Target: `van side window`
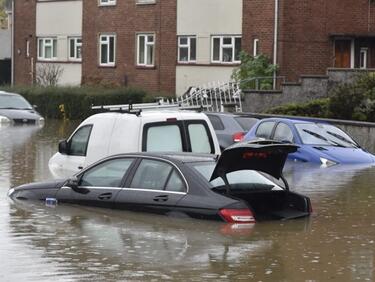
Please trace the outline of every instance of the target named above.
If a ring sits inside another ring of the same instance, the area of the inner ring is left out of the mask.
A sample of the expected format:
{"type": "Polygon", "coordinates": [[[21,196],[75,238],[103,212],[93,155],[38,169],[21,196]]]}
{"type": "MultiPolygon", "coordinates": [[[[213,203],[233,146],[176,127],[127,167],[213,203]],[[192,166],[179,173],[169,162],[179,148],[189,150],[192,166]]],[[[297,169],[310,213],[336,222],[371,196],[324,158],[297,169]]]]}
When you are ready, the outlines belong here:
{"type": "Polygon", "coordinates": [[[204,125],[200,124],[196,123],[198,124],[189,124],[188,127],[188,131],[190,138],[191,148],[192,152],[197,153],[211,153],[211,149],[209,137],[207,133],[207,131],[204,125]]]}
{"type": "Polygon", "coordinates": [[[179,126],[175,124],[171,125],[157,125],[149,127],[147,131],[147,136],[146,151],[157,152],[167,152],[165,151],[182,152],[183,150],[181,132],[179,126]]]}
{"type": "Polygon", "coordinates": [[[82,127],[76,131],[69,141],[69,155],[84,156],[86,156],[87,148],[91,131],[92,129],[92,125],[88,125],[82,127]]]}
{"type": "Polygon", "coordinates": [[[269,122],[264,122],[259,125],[257,130],[256,132],[256,136],[262,138],[270,139],[273,128],[274,128],[275,122],[271,121],[269,122]]]}

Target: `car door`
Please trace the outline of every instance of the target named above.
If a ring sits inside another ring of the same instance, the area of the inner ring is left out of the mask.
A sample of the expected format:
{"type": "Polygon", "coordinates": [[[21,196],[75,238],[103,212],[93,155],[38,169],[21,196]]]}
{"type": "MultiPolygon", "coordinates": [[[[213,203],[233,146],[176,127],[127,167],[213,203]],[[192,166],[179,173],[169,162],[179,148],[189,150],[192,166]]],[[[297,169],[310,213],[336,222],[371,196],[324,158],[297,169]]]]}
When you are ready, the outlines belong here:
{"type": "Polygon", "coordinates": [[[66,143],[66,147],[64,152],[59,152],[54,155],[51,159],[49,164],[51,169],[52,173],[58,177],[67,177],[73,174],[83,168],[86,158],[87,150],[93,125],[89,124],[81,127],[76,130],[66,143]]]}
{"type": "MultiPolygon", "coordinates": [[[[294,135],[293,132],[292,128],[290,126],[283,122],[279,122],[276,127],[272,138],[273,140],[288,144],[289,143],[296,143],[297,139],[294,135]]],[[[288,158],[294,160],[305,161],[305,159],[301,153],[301,149],[299,148],[298,147],[297,151],[289,153],[288,158]]]]}
{"type": "Polygon", "coordinates": [[[104,161],[86,170],[78,176],[78,187],[75,189],[68,187],[62,187],[59,191],[57,197],[59,201],[63,201],[78,204],[103,207],[112,207],[114,203],[114,199],[121,189],[121,187],[124,183],[124,179],[135,160],[135,158],[127,157],[120,157],[104,161]]]}
{"type": "Polygon", "coordinates": [[[163,214],[171,212],[175,209],[176,203],[187,194],[188,188],[186,181],[182,174],[176,166],[170,162],[156,158],[143,158],[139,160],[135,170],[127,182],[125,187],[118,194],[115,201],[115,208],[148,212],[163,214]]]}
{"type": "Polygon", "coordinates": [[[271,139],[274,127],[276,123],[275,121],[266,121],[259,124],[255,134],[257,138],[271,139]]]}

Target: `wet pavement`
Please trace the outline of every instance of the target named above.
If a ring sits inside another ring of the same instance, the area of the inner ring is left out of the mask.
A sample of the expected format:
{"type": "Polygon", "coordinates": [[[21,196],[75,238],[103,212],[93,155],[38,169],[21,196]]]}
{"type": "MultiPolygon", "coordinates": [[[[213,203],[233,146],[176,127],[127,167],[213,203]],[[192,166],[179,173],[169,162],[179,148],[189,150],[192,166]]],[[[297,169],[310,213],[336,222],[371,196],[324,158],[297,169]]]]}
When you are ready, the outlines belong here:
{"type": "Polygon", "coordinates": [[[375,281],[375,168],[366,166],[334,166],[329,168],[293,163],[288,163],[285,173],[292,189],[311,197],[314,213],[309,219],[285,221],[262,222],[254,225],[228,225],[216,222],[184,219],[175,219],[161,216],[66,205],[59,205],[54,208],[35,203],[13,203],[6,196],[9,187],[33,181],[40,181],[53,178],[48,169],[48,160],[57,149],[58,140],[67,137],[78,123],[47,121],[45,127],[0,127],[0,281],[208,281],[375,281]]]}

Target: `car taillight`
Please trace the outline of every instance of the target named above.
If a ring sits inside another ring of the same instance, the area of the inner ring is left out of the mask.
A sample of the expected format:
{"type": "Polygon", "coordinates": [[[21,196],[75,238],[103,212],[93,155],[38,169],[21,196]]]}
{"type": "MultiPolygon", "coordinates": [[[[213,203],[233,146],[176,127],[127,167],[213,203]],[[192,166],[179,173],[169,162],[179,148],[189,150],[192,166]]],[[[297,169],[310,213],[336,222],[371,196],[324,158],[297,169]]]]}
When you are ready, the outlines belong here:
{"type": "Polygon", "coordinates": [[[241,142],[243,139],[245,135],[245,132],[238,132],[234,134],[233,133],[232,138],[233,142],[241,142]]]}
{"type": "Polygon", "coordinates": [[[231,223],[255,223],[256,221],[253,214],[250,209],[221,209],[219,213],[223,217],[226,222],[231,223]]]}

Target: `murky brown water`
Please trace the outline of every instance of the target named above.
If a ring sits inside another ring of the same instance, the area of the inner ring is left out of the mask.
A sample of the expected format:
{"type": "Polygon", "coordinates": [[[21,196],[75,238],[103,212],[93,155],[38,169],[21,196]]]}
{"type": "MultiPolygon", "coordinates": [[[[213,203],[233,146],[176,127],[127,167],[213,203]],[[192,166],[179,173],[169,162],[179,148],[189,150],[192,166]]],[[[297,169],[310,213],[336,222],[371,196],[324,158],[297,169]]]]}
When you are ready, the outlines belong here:
{"type": "Polygon", "coordinates": [[[289,165],[285,172],[293,189],[310,196],[315,213],[309,220],[257,223],[253,228],[235,229],[220,223],[205,221],[167,218],[162,216],[138,214],[101,209],[61,205],[51,208],[35,204],[22,205],[13,203],[5,196],[9,187],[27,182],[43,180],[51,177],[47,165],[49,157],[57,150],[57,141],[68,135],[77,124],[48,121],[43,129],[29,127],[13,128],[0,128],[0,281],[159,281],[163,280],[200,281],[375,281],[375,168],[348,166],[339,166],[323,169],[318,167],[289,165]]]}

